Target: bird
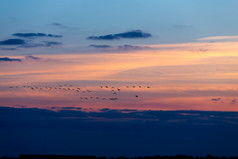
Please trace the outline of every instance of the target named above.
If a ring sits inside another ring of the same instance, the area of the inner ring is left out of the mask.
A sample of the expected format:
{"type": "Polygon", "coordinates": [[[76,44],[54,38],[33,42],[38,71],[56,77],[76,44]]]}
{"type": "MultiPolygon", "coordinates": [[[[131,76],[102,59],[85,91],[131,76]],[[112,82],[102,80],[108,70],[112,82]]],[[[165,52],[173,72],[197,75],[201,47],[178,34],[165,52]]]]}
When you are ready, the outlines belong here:
{"type": "Polygon", "coordinates": [[[117,100],[119,98],[109,98],[109,100],[117,100]]]}
{"type": "Polygon", "coordinates": [[[134,96],[137,98],[140,96],[136,95],[134,96]]]}

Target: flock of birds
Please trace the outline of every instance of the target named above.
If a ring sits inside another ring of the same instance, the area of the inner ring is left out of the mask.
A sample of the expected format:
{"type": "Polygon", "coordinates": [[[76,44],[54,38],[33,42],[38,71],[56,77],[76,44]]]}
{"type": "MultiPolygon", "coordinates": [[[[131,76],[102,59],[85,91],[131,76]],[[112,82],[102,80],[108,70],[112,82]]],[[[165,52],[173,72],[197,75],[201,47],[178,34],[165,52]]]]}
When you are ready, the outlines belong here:
{"type": "MultiPolygon", "coordinates": [[[[11,89],[22,88],[34,91],[40,90],[53,91],[59,90],[64,91],[69,91],[77,93],[81,93],[86,94],[79,97],[81,99],[88,100],[93,99],[112,100],[117,100],[119,99],[117,95],[120,94],[121,91],[125,89],[142,89],[144,88],[149,89],[152,87],[148,86],[138,86],[134,85],[130,86],[125,86],[118,88],[120,87],[108,86],[109,85],[102,86],[102,85],[97,87],[105,91],[111,92],[110,94],[114,96],[112,97],[107,98],[105,97],[93,96],[93,94],[92,93],[89,97],[88,94],[90,93],[97,92],[97,91],[90,89],[86,89],[82,87],[74,87],[73,85],[69,84],[61,84],[63,85],[58,85],[53,87],[45,86],[32,86],[28,85],[18,86],[10,86],[9,88],[11,89]]],[[[140,98],[138,94],[134,94],[135,99],[136,98],[140,98]]]]}

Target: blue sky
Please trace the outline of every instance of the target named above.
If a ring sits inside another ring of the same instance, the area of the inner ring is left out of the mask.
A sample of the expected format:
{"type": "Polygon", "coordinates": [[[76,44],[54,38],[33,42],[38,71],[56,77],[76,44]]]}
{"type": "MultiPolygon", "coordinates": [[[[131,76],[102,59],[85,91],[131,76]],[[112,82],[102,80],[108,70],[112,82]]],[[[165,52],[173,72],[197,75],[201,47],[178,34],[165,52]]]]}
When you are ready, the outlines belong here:
{"type": "Polygon", "coordinates": [[[134,41],[128,40],[123,41],[97,42],[98,44],[123,45],[128,44],[132,45],[147,44],[159,44],[193,42],[200,38],[211,36],[224,36],[237,35],[238,22],[236,20],[238,2],[230,0],[226,1],[222,0],[216,0],[204,1],[196,0],[192,1],[188,0],[179,0],[181,1],[172,0],[168,1],[154,0],[142,1],[144,0],[132,0],[128,1],[124,0],[106,0],[96,1],[74,0],[67,1],[65,0],[53,0],[49,1],[45,0],[40,1],[20,0],[22,1],[12,0],[13,1],[2,0],[0,8],[1,30],[1,40],[8,38],[12,34],[18,32],[38,32],[60,34],[65,37],[61,40],[65,45],[58,51],[65,49],[68,51],[76,51],[96,42],[86,40],[87,36],[98,35],[102,35],[118,33],[138,29],[153,34],[152,38],[144,40],[139,39],[134,41]],[[60,23],[62,27],[52,26],[52,23],[60,23]]]}

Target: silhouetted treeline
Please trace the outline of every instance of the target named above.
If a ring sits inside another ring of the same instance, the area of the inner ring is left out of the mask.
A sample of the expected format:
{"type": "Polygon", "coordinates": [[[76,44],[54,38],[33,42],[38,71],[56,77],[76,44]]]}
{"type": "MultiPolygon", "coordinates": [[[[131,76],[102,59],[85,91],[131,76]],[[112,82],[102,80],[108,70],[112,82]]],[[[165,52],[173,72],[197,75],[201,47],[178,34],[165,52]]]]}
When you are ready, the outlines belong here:
{"type": "Polygon", "coordinates": [[[135,157],[108,157],[102,156],[104,157],[88,156],[79,156],[61,155],[19,155],[19,157],[18,158],[10,157],[1,157],[0,159],[238,159],[238,157],[220,157],[208,155],[205,157],[198,157],[182,155],[170,156],[153,156],[135,157]]]}

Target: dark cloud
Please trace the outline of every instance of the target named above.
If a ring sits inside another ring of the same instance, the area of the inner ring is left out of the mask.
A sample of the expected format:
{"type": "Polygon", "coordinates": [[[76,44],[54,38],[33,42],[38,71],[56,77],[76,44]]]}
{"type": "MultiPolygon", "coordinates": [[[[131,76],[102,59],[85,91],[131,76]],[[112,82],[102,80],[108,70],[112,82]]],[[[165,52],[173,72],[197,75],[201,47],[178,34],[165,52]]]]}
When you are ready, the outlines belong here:
{"type": "Polygon", "coordinates": [[[27,43],[23,40],[21,39],[20,39],[7,39],[9,40],[0,41],[0,45],[23,45],[27,43]]]}
{"type": "Polygon", "coordinates": [[[37,33],[14,33],[16,34],[12,34],[12,36],[23,37],[27,38],[36,37],[49,37],[60,38],[64,36],[60,35],[55,35],[51,34],[37,33]]]}
{"type": "Polygon", "coordinates": [[[78,108],[76,107],[63,107],[60,109],[65,110],[73,110],[78,108]]]}
{"type": "MultiPolygon", "coordinates": [[[[170,124],[172,120],[182,124],[226,124],[228,119],[226,118],[230,116],[230,120],[234,123],[238,124],[238,120],[237,118],[238,112],[223,112],[201,111],[160,111],[146,110],[142,111],[134,109],[112,109],[106,108],[102,109],[98,112],[99,111],[83,111],[82,108],[74,107],[50,107],[54,110],[57,109],[58,111],[56,112],[48,110],[32,108],[18,108],[0,107],[0,115],[3,116],[13,115],[12,112],[16,112],[13,114],[18,114],[15,118],[27,117],[31,117],[35,119],[39,118],[40,116],[44,116],[50,119],[53,117],[59,118],[59,121],[63,117],[73,118],[76,117],[83,117],[86,121],[92,117],[93,117],[96,122],[100,121],[100,119],[104,119],[108,122],[112,119],[119,119],[118,122],[128,121],[133,123],[137,121],[136,123],[140,121],[144,121],[161,124],[170,124]]],[[[84,121],[81,118],[80,121],[84,121]]]]}
{"type": "Polygon", "coordinates": [[[100,111],[110,111],[110,109],[108,108],[102,108],[104,109],[100,109],[100,111]]]}
{"type": "Polygon", "coordinates": [[[25,38],[31,38],[26,41],[22,39],[10,39],[2,41],[0,41],[0,45],[19,45],[14,47],[16,48],[11,48],[1,47],[0,50],[17,50],[19,48],[26,48],[43,47],[51,47],[59,45],[63,45],[62,44],[61,42],[49,41],[33,42],[34,38],[33,40],[32,37],[52,37],[59,38],[63,36],[59,35],[47,34],[41,33],[16,33],[11,35],[25,38]]]}
{"type": "Polygon", "coordinates": [[[51,37],[60,38],[64,36],[60,35],[57,35],[49,34],[46,36],[51,37]]]}
{"type": "Polygon", "coordinates": [[[122,46],[118,46],[117,49],[122,50],[138,50],[145,49],[149,49],[149,47],[138,46],[128,45],[124,45],[122,46]]]}
{"type": "Polygon", "coordinates": [[[29,108],[18,108],[0,107],[0,140],[1,140],[0,149],[8,155],[17,154],[27,151],[30,154],[38,152],[45,151],[50,154],[89,154],[101,156],[117,156],[121,155],[126,156],[139,156],[160,154],[165,155],[183,154],[198,155],[199,148],[199,155],[205,155],[209,154],[222,156],[227,155],[237,155],[237,146],[238,140],[237,136],[238,130],[238,112],[176,111],[156,111],[150,110],[140,111],[136,110],[132,111],[126,109],[126,112],[114,109],[105,109],[105,111],[85,111],[62,110],[52,111],[43,109],[29,108]],[[213,146],[218,143],[223,143],[216,146],[213,146]]]}
{"type": "Polygon", "coordinates": [[[43,41],[43,46],[46,47],[54,46],[58,45],[62,45],[62,43],[61,42],[49,41],[43,41]]]}
{"type": "Polygon", "coordinates": [[[120,111],[125,112],[123,111],[128,112],[139,111],[136,109],[121,109],[120,111]]]}
{"type": "Polygon", "coordinates": [[[29,55],[30,56],[25,56],[25,59],[30,60],[28,59],[33,60],[40,60],[40,58],[35,56],[29,55]]]}
{"type": "Polygon", "coordinates": [[[222,99],[220,98],[213,98],[210,100],[215,101],[220,101],[222,99]]]}
{"type": "Polygon", "coordinates": [[[112,48],[112,46],[108,45],[90,45],[90,47],[99,48],[112,48]]]}
{"type": "Polygon", "coordinates": [[[91,36],[86,39],[95,40],[109,40],[124,39],[124,38],[127,39],[131,39],[144,38],[148,38],[152,36],[150,33],[145,33],[140,30],[132,30],[134,31],[123,32],[125,33],[112,34],[100,36],[91,36]]]}
{"type": "Polygon", "coordinates": [[[15,58],[14,58],[2,57],[4,58],[0,58],[0,62],[3,61],[10,62],[14,61],[21,62],[23,60],[15,58]]]}

